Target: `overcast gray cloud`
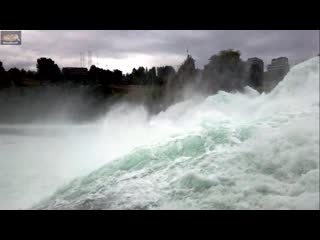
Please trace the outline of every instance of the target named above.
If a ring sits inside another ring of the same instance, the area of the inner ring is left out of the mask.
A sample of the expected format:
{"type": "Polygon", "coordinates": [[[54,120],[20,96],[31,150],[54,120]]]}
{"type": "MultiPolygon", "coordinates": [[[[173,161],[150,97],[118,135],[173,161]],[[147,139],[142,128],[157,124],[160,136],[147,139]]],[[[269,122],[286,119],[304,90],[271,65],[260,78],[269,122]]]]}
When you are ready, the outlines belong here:
{"type": "Polygon", "coordinates": [[[196,59],[197,67],[201,68],[208,63],[209,57],[223,49],[233,48],[241,51],[243,60],[255,56],[262,58],[267,65],[273,57],[285,56],[289,57],[290,63],[293,64],[319,54],[319,30],[284,30],[280,31],[232,30],[220,31],[194,30],[182,31],[178,30],[136,31],[129,30],[109,31],[22,31],[22,46],[10,46],[0,45],[0,59],[7,70],[14,66],[27,69],[35,69],[37,57],[51,57],[60,67],[80,65],[80,52],[92,51],[92,63],[102,68],[119,69],[125,72],[131,72],[133,67],[146,66],[146,67],[159,66],[167,64],[176,67],[186,58],[186,50],[189,49],[190,54],[196,59]]]}

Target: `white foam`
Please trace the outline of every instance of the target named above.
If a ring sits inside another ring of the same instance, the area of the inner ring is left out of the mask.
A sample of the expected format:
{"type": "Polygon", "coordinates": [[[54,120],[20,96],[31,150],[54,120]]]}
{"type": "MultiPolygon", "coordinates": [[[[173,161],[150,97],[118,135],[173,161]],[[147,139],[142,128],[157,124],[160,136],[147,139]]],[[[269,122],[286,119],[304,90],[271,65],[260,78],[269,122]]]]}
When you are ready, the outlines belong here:
{"type": "MultiPolygon", "coordinates": [[[[118,106],[98,122],[89,126],[86,131],[69,134],[56,145],[50,145],[48,141],[39,141],[25,145],[19,138],[15,146],[3,148],[7,159],[15,161],[21,160],[22,156],[26,157],[25,170],[32,166],[39,174],[33,173],[37,180],[28,186],[38,190],[49,187],[48,192],[52,192],[72,178],[86,174],[108,163],[112,165],[107,165],[78,181],[74,182],[44,205],[49,208],[75,208],[83,204],[89,208],[115,208],[186,209],[319,209],[319,137],[319,58],[317,57],[294,67],[280,84],[269,94],[258,95],[254,90],[247,88],[245,94],[220,92],[216,95],[203,99],[197,97],[174,105],[167,110],[150,119],[143,108],[126,105],[118,106]],[[53,157],[35,152],[34,144],[53,155],[59,154],[53,157]],[[49,165],[38,169],[39,162],[45,160],[49,165]],[[51,172],[44,170],[48,166],[51,170],[55,166],[60,166],[51,172]],[[40,183],[46,178],[53,185],[40,183]],[[108,171],[113,167],[118,170],[114,172],[108,171]],[[20,153],[13,153],[15,149],[20,149],[20,153]],[[28,166],[30,158],[35,162],[28,166]],[[64,175],[58,178],[52,174],[64,175]],[[134,151],[138,146],[140,150],[134,151]]],[[[33,192],[27,192],[13,208],[30,206],[36,199],[29,200],[33,192]]],[[[6,176],[1,175],[1,180],[17,176],[17,171],[6,176]]],[[[49,194],[39,194],[38,200],[49,194]]],[[[20,196],[22,190],[18,190],[15,196],[20,196]]],[[[20,185],[23,178],[16,178],[20,185]]]]}

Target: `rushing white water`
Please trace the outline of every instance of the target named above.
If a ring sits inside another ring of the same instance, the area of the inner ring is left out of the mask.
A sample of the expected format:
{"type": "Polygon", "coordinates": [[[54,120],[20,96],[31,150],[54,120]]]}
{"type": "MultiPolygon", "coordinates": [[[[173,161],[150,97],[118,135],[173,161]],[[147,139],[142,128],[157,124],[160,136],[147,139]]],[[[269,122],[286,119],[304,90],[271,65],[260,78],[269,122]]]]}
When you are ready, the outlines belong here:
{"type": "Polygon", "coordinates": [[[260,95],[248,87],[245,94],[220,92],[205,99],[195,98],[179,103],[150,119],[143,108],[133,108],[127,105],[118,106],[99,121],[91,125],[70,127],[66,130],[59,128],[53,137],[46,126],[47,135],[36,136],[25,134],[26,141],[21,142],[21,137],[11,136],[5,140],[0,140],[1,175],[0,208],[23,208],[30,207],[42,209],[319,209],[319,56],[294,67],[280,84],[269,94],[260,95]],[[50,198],[45,198],[58,189],[50,198]]]}

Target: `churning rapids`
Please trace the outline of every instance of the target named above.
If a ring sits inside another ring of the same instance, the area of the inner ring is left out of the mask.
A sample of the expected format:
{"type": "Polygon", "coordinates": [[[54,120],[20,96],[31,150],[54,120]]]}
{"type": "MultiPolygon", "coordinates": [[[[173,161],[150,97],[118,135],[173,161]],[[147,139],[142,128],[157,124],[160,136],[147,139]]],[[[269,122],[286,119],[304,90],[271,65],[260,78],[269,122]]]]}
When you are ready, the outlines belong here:
{"type": "Polygon", "coordinates": [[[95,123],[86,125],[44,126],[39,125],[8,127],[0,127],[0,208],[57,209],[319,209],[319,57],[315,57],[292,68],[285,78],[271,93],[260,95],[251,88],[247,88],[245,93],[230,93],[222,92],[206,98],[194,97],[174,105],[157,115],[150,118],[142,107],[134,107],[123,104],[116,107],[95,123]]]}

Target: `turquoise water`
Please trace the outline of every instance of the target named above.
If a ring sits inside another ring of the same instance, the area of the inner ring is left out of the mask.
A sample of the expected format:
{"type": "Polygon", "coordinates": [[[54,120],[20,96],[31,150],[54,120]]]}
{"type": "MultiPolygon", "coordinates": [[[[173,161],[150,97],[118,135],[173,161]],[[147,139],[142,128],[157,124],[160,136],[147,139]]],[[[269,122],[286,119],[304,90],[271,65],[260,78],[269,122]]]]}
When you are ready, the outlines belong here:
{"type": "Polygon", "coordinates": [[[113,131],[101,131],[99,140],[99,157],[111,159],[89,173],[78,177],[61,187],[51,196],[33,204],[33,209],[319,209],[319,58],[316,57],[294,67],[280,84],[269,94],[260,95],[248,87],[245,94],[220,92],[205,99],[191,99],[173,106],[149,120],[143,110],[123,107],[98,122],[108,129],[112,126],[113,131]],[[113,138],[113,145],[121,150],[121,144],[127,146],[122,154],[112,154],[115,150],[107,147],[113,138]],[[103,134],[109,135],[110,139],[104,141],[103,134]]]}

